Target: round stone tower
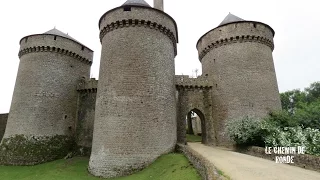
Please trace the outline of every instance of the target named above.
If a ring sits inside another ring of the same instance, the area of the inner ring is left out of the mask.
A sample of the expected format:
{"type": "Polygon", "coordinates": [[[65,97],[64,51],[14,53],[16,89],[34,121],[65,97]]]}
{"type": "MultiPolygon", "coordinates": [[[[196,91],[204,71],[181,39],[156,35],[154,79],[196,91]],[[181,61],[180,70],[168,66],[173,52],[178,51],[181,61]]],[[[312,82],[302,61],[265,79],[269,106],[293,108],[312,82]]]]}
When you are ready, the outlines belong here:
{"type": "Polygon", "coordinates": [[[142,0],[128,0],[125,4],[107,12],[101,17],[99,24],[102,49],[96,106],[93,138],[92,151],[89,164],[89,170],[94,176],[112,177],[128,175],[147,166],[160,156],[173,150],[176,143],[176,110],[174,81],[175,77],[174,59],[177,53],[176,44],[178,40],[176,23],[169,15],[160,10],[152,8],[142,0]]]}
{"type": "Polygon", "coordinates": [[[89,78],[93,55],[93,51],[80,43],[68,35],[56,29],[53,29],[45,33],[27,36],[21,39],[19,55],[20,62],[6,129],[0,148],[0,164],[28,165],[40,163],[66,156],[72,146],[75,124],[77,104],[77,85],[82,78],[89,78]]]}
{"type": "Polygon", "coordinates": [[[272,54],[274,47],[273,39],[275,32],[271,27],[264,23],[252,21],[246,21],[231,14],[229,14],[219,26],[208,32],[199,39],[197,46],[200,62],[202,63],[203,75],[208,76],[214,84],[213,97],[213,102],[216,106],[213,106],[214,118],[217,123],[217,129],[223,130],[217,134],[218,143],[223,144],[229,140],[223,134],[224,125],[227,120],[248,116],[260,118],[266,116],[270,111],[281,109],[281,105],[276,76],[272,54]]]}

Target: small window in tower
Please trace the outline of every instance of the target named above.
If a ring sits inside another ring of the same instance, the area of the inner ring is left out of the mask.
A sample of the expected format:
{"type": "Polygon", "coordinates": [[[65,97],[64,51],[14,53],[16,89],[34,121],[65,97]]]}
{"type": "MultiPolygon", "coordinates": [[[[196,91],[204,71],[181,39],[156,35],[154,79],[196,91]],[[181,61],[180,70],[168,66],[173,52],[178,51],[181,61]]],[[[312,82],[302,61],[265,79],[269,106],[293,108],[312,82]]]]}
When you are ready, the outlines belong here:
{"type": "Polygon", "coordinates": [[[65,114],[64,119],[67,119],[67,115],[66,116],[65,114]]]}
{"type": "Polygon", "coordinates": [[[214,59],[214,64],[216,61],[216,59],[214,59]]]}
{"type": "Polygon", "coordinates": [[[26,39],[25,37],[25,42],[29,41],[28,40],[28,36],[26,39]]]}
{"type": "Polygon", "coordinates": [[[56,40],[57,36],[54,36],[54,40],[56,40]]]}
{"type": "Polygon", "coordinates": [[[83,51],[84,50],[84,46],[82,46],[81,50],[83,51]]]}
{"type": "Polygon", "coordinates": [[[256,28],[256,23],[253,24],[254,28],[256,28]]]}
{"type": "Polygon", "coordinates": [[[217,83],[216,85],[215,83],[217,89],[218,86],[217,83]]]}
{"type": "Polygon", "coordinates": [[[124,11],[131,11],[131,7],[129,6],[125,6],[124,9],[124,11]]]}

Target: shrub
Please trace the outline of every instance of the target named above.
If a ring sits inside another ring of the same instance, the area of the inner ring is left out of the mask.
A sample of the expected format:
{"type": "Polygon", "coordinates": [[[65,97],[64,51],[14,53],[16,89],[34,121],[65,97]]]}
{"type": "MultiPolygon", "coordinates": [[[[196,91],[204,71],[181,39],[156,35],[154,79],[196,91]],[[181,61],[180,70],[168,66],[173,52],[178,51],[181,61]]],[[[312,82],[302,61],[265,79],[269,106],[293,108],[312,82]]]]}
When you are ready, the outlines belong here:
{"type": "Polygon", "coordinates": [[[237,144],[242,145],[249,145],[264,146],[264,142],[263,139],[262,134],[263,129],[261,129],[261,120],[256,118],[249,117],[245,117],[240,119],[235,119],[229,120],[226,124],[226,132],[231,139],[237,144]]]}
{"type": "Polygon", "coordinates": [[[270,131],[269,129],[270,134],[265,137],[265,142],[266,146],[273,146],[290,147],[305,146],[306,148],[306,154],[316,155],[320,155],[320,131],[317,129],[313,129],[309,128],[303,129],[302,127],[298,126],[296,127],[287,127],[283,128],[277,127],[270,131]]]}

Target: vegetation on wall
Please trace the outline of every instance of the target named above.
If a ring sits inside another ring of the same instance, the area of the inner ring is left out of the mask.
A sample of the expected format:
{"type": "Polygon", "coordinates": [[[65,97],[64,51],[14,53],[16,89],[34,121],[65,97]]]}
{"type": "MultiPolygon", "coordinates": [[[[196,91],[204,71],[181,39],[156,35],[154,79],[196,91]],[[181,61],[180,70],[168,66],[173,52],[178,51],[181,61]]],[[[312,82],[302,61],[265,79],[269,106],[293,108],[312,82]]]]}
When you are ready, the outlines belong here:
{"type": "Polygon", "coordinates": [[[261,119],[246,117],[239,119],[229,120],[226,125],[226,131],[231,139],[233,139],[236,144],[241,145],[251,145],[263,147],[266,146],[286,146],[284,147],[293,146],[305,146],[307,155],[308,154],[320,156],[320,86],[320,82],[315,82],[303,91],[297,90],[288,91],[280,94],[283,111],[273,112],[266,118],[262,120],[261,119]]]}

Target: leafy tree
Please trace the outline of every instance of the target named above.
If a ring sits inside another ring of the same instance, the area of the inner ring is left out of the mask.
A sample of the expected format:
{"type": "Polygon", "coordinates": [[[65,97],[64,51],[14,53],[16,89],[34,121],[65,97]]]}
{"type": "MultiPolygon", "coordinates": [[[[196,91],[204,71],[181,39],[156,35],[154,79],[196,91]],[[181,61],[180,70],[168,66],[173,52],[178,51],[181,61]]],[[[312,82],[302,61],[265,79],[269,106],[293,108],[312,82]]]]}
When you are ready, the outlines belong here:
{"type": "Polygon", "coordinates": [[[281,128],[288,127],[294,127],[300,125],[300,121],[293,116],[290,112],[286,111],[282,110],[284,111],[273,112],[268,115],[270,116],[265,119],[274,125],[277,126],[281,128]]]}
{"type": "Polygon", "coordinates": [[[305,87],[305,91],[307,95],[307,97],[306,98],[308,103],[309,103],[319,100],[320,96],[320,82],[315,82],[311,84],[310,87],[306,88],[305,87]]]}
{"type": "Polygon", "coordinates": [[[308,127],[316,129],[320,129],[320,100],[315,101],[307,105],[302,106],[299,110],[298,108],[293,118],[292,116],[292,119],[295,119],[301,125],[304,127],[308,127]]]}
{"type": "Polygon", "coordinates": [[[280,97],[282,106],[282,109],[287,111],[291,114],[294,114],[295,110],[300,107],[301,107],[302,104],[307,102],[306,93],[297,89],[294,90],[290,91],[289,91],[282,93],[280,93],[280,97]]]}

